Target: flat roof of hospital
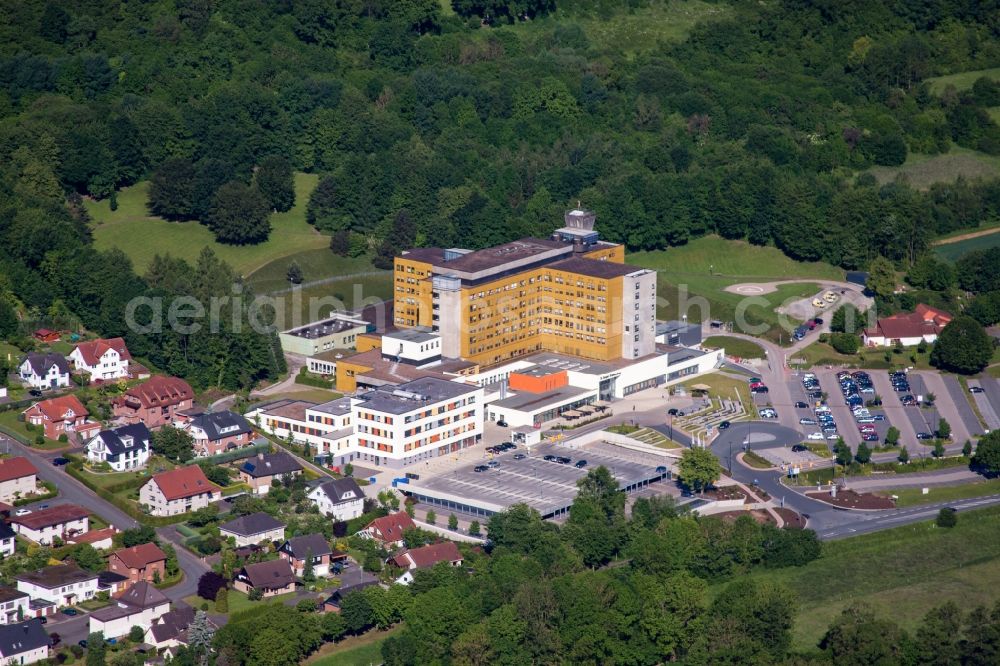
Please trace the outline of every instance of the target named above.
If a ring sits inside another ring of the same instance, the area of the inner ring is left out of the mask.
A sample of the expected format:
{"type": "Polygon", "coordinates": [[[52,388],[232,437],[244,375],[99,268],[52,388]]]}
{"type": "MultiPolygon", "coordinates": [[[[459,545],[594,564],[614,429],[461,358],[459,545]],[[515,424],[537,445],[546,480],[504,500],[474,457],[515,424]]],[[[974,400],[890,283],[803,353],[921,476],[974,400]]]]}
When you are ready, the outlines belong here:
{"type": "Polygon", "coordinates": [[[481,389],[477,386],[455,382],[434,377],[424,377],[400,385],[393,389],[389,388],[379,389],[357,396],[365,402],[365,407],[382,413],[402,414],[420,409],[426,406],[465,395],[481,389]]]}
{"type": "Polygon", "coordinates": [[[492,403],[492,406],[520,411],[528,411],[533,412],[546,407],[560,404],[568,400],[594,392],[594,390],[569,386],[565,386],[554,390],[543,393],[535,393],[523,392],[492,403]]]}
{"type": "Polygon", "coordinates": [[[419,328],[410,328],[406,329],[399,329],[389,332],[383,334],[383,338],[387,338],[417,343],[426,342],[438,339],[440,336],[427,330],[419,328]]]}

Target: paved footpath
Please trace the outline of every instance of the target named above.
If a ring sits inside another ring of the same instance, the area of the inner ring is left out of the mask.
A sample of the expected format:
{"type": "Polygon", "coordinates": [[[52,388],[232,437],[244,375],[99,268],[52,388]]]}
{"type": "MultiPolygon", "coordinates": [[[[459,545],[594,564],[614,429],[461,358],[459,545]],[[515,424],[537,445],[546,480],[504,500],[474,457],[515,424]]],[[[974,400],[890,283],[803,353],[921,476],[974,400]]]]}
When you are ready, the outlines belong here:
{"type": "Polygon", "coordinates": [[[921,474],[888,474],[857,479],[850,476],[847,485],[850,489],[862,492],[881,489],[922,486],[943,485],[956,485],[984,479],[981,475],[964,467],[921,474]]]}

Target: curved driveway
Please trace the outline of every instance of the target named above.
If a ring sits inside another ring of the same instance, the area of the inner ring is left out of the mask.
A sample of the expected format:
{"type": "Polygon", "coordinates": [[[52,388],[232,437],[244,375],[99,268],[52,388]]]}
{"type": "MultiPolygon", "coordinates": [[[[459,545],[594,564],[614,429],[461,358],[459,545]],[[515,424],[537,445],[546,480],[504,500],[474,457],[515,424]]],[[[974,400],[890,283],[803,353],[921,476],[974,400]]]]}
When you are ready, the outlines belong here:
{"type": "Polygon", "coordinates": [[[801,441],[801,432],[772,422],[736,422],[711,443],[711,451],[727,466],[732,459],[731,475],[735,480],[748,484],[754,483],[769,493],[775,501],[808,517],[808,527],[816,531],[821,539],[841,538],[886,529],[933,518],[941,508],[946,506],[966,510],[1000,504],[1000,494],[949,502],[940,502],[906,508],[877,511],[852,511],[836,508],[807,496],[782,484],[780,471],[751,469],[736,462],[736,455],[744,450],[744,443],[750,450],[783,446],[790,446],[801,441]]]}

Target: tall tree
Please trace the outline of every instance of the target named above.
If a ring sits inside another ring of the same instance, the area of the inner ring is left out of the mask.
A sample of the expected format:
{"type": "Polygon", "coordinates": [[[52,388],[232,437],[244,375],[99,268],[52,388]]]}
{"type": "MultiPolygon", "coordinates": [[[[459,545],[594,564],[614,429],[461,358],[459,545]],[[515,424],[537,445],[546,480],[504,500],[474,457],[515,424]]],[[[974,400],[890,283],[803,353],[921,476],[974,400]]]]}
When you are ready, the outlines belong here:
{"type": "Polygon", "coordinates": [[[148,207],[152,213],[170,220],[188,220],[195,218],[197,207],[195,196],[196,190],[195,183],[196,173],[192,161],[182,158],[173,158],[167,160],[156,169],[150,181],[148,207]]]}
{"type": "Polygon", "coordinates": [[[708,448],[691,448],[685,450],[678,464],[678,480],[689,489],[702,492],[721,477],[721,466],[718,460],[708,448]]]}
{"type": "Polygon", "coordinates": [[[994,346],[993,340],[978,322],[967,316],[959,316],[947,324],[941,332],[933,347],[930,359],[932,364],[939,368],[963,374],[974,374],[984,369],[991,360],[994,346]]]}
{"type": "Polygon", "coordinates": [[[295,205],[295,192],[294,175],[291,164],[284,156],[269,156],[262,161],[255,174],[255,183],[258,189],[273,210],[281,212],[288,211],[295,205]]]}
{"type": "Polygon", "coordinates": [[[258,190],[237,181],[232,181],[219,188],[205,217],[204,221],[215,234],[217,240],[222,243],[236,245],[258,244],[267,240],[271,230],[268,203],[258,190]]]}

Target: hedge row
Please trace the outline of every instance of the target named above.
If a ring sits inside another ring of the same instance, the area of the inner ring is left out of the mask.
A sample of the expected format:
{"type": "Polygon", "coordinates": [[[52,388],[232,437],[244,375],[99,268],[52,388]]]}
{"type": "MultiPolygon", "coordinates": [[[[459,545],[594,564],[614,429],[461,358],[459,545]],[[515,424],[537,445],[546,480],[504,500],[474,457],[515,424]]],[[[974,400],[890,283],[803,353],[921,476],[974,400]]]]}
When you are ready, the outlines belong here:
{"type": "Polygon", "coordinates": [[[326,389],[331,389],[335,386],[332,381],[306,374],[304,367],[295,378],[295,383],[303,385],[326,389]]]}
{"type": "Polygon", "coordinates": [[[224,463],[255,456],[259,453],[266,453],[270,452],[270,442],[265,441],[255,444],[212,456],[194,459],[192,462],[199,464],[206,463],[211,465],[224,463]]]}
{"type": "Polygon", "coordinates": [[[43,481],[42,484],[48,491],[47,493],[39,495],[34,495],[30,497],[24,497],[16,500],[12,503],[16,507],[25,505],[44,500],[52,499],[58,496],[58,488],[52,482],[43,481]]]}
{"type": "Polygon", "coordinates": [[[155,527],[166,526],[185,521],[189,517],[188,513],[172,516],[162,517],[149,515],[141,510],[138,505],[122,497],[116,493],[136,487],[127,485],[115,492],[110,489],[125,484],[131,484],[135,481],[123,482],[106,487],[100,487],[93,483],[82,470],[82,464],[75,460],[66,466],[66,472],[78,480],[100,497],[118,508],[137,521],[155,527]]]}

